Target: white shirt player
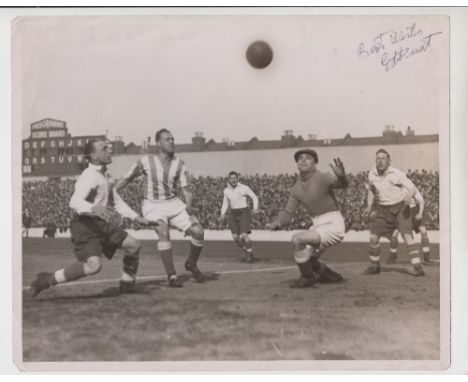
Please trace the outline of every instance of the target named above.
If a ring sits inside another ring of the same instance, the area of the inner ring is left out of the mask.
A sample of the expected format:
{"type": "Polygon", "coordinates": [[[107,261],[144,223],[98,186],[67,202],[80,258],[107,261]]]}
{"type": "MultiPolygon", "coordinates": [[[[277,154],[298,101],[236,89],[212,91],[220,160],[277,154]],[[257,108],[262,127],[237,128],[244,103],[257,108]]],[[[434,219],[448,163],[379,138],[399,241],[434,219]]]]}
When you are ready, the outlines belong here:
{"type": "Polygon", "coordinates": [[[404,199],[408,191],[412,189],[414,185],[408,177],[401,171],[393,167],[389,166],[383,174],[379,174],[376,168],[371,169],[368,176],[369,186],[376,196],[377,201],[380,205],[387,206],[398,204],[404,199]]]}
{"type": "Polygon", "coordinates": [[[410,207],[411,208],[415,207],[421,204],[424,200],[419,190],[417,190],[415,195],[411,198],[410,207]]]}
{"type": "Polygon", "coordinates": [[[229,206],[232,209],[239,209],[248,207],[246,196],[251,198],[253,202],[253,210],[256,211],[258,210],[258,199],[254,192],[247,186],[238,182],[235,188],[228,184],[228,187],[225,188],[223,194],[224,194],[222,207],[221,210],[221,216],[224,216],[229,206]]]}
{"type": "Polygon", "coordinates": [[[92,208],[97,205],[107,206],[109,201],[110,192],[112,192],[115,208],[118,213],[133,220],[139,215],[126,204],[112,187],[114,180],[106,170],[103,171],[102,165],[97,165],[89,163],[88,167],[83,171],[75,184],[75,189],[69,205],[79,215],[92,215],[92,208]]]}

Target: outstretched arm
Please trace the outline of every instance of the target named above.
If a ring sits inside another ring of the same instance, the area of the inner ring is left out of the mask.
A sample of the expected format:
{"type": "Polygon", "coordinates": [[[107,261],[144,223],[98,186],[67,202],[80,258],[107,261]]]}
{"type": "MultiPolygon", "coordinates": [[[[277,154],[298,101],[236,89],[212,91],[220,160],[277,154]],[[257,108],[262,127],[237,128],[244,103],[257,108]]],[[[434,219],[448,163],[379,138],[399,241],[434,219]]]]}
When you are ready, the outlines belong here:
{"type": "Polygon", "coordinates": [[[367,205],[365,210],[364,211],[364,215],[365,217],[369,216],[373,206],[375,199],[375,195],[371,187],[369,187],[367,197],[367,205]]]}
{"type": "Polygon", "coordinates": [[[137,177],[143,174],[144,173],[144,169],[140,158],[129,170],[129,171],[119,178],[114,187],[115,190],[118,191],[137,177]]]}
{"type": "Polygon", "coordinates": [[[425,204],[424,200],[420,192],[418,190],[415,195],[415,198],[419,206],[419,210],[416,216],[414,217],[418,220],[422,220],[423,212],[424,212],[425,204]]]}
{"type": "Polygon", "coordinates": [[[250,187],[246,186],[247,191],[247,195],[252,199],[253,205],[253,211],[256,212],[258,211],[259,203],[258,197],[256,195],[252,190],[250,187]]]}
{"type": "Polygon", "coordinates": [[[346,176],[344,165],[340,158],[334,158],[333,160],[334,164],[329,164],[332,170],[336,177],[336,181],[333,185],[334,188],[346,188],[348,185],[348,180],[346,176]]]}
{"type": "Polygon", "coordinates": [[[271,230],[275,230],[280,228],[283,226],[288,224],[292,219],[294,213],[297,209],[299,202],[293,194],[290,194],[288,201],[285,208],[279,212],[278,217],[271,222],[266,224],[266,228],[271,230]]]}
{"type": "Polygon", "coordinates": [[[227,196],[225,192],[223,192],[223,200],[221,210],[220,220],[224,220],[224,218],[229,206],[229,202],[227,196]]]}
{"type": "Polygon", "coordinates": [[[401,181],[402,186],[408,191],[407,196],[405,197],[405,201],[408,205],[409,204],[412,198],[416,195],[417,191],[417,189],[413,182],[408,178],[407,178],[405,174],[401,181]]]}

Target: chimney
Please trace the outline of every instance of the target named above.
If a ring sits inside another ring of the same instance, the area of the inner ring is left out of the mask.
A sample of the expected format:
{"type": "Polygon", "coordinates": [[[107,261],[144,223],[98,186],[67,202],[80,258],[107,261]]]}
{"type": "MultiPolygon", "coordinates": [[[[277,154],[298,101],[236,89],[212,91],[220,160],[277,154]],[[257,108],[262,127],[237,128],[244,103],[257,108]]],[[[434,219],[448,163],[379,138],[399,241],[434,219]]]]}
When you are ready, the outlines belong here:
{"type": "Polygon", "coordinates": [[[192,143],[194,147],[197,151],[203,151],[205,146],[205,142],[206,140],[203,135],[203,132],[195,132],[195,136],[193,137],[192,138],[192,143]]]}
{"type": "Polygon", "coordinates": [[[293,130],[286,130],[285,129],[284,134],[281,138],[281,147],[285,148],[290,147],[295,147],[296,145],[296,140],[293,134],[293,130]]]}

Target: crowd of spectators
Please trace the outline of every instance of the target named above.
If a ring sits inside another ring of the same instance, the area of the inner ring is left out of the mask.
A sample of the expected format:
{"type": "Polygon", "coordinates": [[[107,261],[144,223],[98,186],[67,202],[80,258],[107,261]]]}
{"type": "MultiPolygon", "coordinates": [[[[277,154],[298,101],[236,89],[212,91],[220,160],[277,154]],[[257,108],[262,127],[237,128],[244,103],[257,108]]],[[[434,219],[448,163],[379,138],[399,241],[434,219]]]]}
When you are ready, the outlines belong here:
{"type": "MultiPolygon", "coordinates": [[[[53,179],[44,181],[23,182],[23,210],[28,208],[32,219],[32,226],[45,227],[49,224],[54,223],[60,232],[67,230],[72,213],[68,205],[74,189],[74,180],[68,179],[53,179]]],[[[266,223],[271,221],[285,205],[288,199],[289,190],[296,180],[296,175],[258,175],[242,176],[240,182],[248,185],[259,197],[259,213],[253,216],[253,229],[264,229],[266,223]]],[[[227,177],[200,176],[192,179],[193,195],[193,207],[195,214],[206,229],[214,230],[227,228],[227,224],[220,226],[218,219],[222,202],[223,191],[227,183],[227,177]]],[[[356,174],[348,174],[349,186],[344,190],[336,190],[335,195],[338,204],[345,218],[347,230],[363,230],[368,228],[368,222],[364,219],[363,210],[366,204],[367,190],[365,186],[367,179],[367,173],[360,172],[356,174]]],[[[436,231],[439,227],[439,173],[424,170],[422,171],[408,171],[408,176],[416,185],[425,199],[426,206],[424,216],[428,229],[436,231]]],[[[120,193],[130,207],[141,214],[141,203],[143,199],[142,177],[126,186],[120,193]]],[[[309,227],[312,221],[305,209],[299,208],[295,215],[291,224],[287,229],[305,229],[309,227]]],[[[124,218],[122,223],[127,228],[131,227],[131,222],[124,218]]]]}

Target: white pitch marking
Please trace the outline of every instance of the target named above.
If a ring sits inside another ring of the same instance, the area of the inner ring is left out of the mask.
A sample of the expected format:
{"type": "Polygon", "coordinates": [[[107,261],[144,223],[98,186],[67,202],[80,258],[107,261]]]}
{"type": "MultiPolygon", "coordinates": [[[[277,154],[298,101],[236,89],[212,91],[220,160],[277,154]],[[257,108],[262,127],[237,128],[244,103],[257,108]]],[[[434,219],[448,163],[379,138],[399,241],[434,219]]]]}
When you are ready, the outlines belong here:
{"type": "MultiPolygon", "coordinates": [[[[263,268],[256,269],[236,270],[217,272],[212,273],[219,274],[229,274],[242,273],[265,272],[279,270],[293,269],[298,268],[295,266],[289,266],[285,267],[281,267],[263,268]]],[[[114,282],[119,281],[119,279],[108,279],[90,280],[70,282],[56,285],[53,287],[59,287],[80,285],[95,284],[114,282]]],[[[166,279],[167,275],[157,275],[155,276],[143,276],[135,278],[137,281],[150,280],[166,279]]],[[[25,286],[21,289],[25,290],[29,289],[29,286],[25,286]]]]}
{"type": "Polygon", "coordinates": [[[271,341],[270,340],[271,344],[276,351],[279,355],[280,357],[284,357],[283,356],[281,352],[278,348],[274,343],[275,342],[271,341]]]}

